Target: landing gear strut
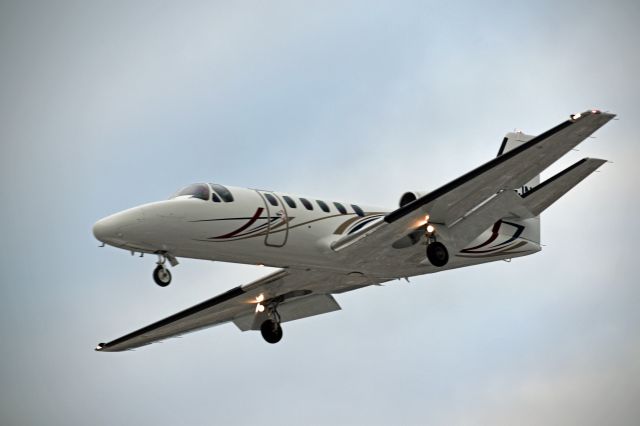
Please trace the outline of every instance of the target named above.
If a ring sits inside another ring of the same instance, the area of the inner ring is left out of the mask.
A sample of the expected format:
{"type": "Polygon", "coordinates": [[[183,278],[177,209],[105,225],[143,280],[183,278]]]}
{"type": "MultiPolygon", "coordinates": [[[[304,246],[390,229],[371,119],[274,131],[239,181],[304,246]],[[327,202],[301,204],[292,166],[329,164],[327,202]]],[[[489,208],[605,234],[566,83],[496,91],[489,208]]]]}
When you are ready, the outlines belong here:
{"type": "Polygon", "coordinates": [[[159,254],[159,259],[157,263],[157,267],[153,270],[153,277],[154,281],[158,286],[163,287],[168,286],[171,282],[172,277],[170,271],[165,265],[167,258],[164,254],[159,254]]]}

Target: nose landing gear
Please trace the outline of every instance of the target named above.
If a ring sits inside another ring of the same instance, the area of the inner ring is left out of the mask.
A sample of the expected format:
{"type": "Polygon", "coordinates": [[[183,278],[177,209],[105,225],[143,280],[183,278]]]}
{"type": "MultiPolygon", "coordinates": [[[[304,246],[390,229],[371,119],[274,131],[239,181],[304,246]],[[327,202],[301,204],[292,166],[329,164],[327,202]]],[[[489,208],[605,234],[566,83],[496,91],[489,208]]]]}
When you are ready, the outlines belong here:
{"type": "Polygon", "coordinates": [[[171,273],[165,265],[166,261],[169,260],[169,262],[172,266],[176,266],[178,262],[176,258],[168,254],[164,253],[159,253],[158,258],[157,265],[153,272],[153,277],[154,281],[158,286],[162,287],[166,287],[171,283],[172,277],[171,273]]]}
{"type": "Polygon", "coordinates": [[[170,271],[163,264],[159,264],[153,271],[153,277],[154,281],[158,286],[163,287],[168,286],[171,282],[172,277],[170,271]]]}

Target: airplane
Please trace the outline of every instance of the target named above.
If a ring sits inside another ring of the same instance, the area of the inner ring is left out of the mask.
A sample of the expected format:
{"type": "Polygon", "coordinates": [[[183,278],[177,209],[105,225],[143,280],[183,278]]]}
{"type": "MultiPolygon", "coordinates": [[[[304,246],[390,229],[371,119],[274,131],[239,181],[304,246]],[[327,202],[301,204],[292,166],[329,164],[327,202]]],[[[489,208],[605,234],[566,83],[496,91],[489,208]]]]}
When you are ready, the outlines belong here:
{"type": "Polygon", "coordinates": [[[398,208],[390,209],[289,194],[274,191],[233,187],[218,184],[198,183],[187,186],[169,199],[134,207],[101,219],[93,226],[93,235],[102,243],[134,253],[158,255],[158,260],[152,277],[161,288],[170,284],[172,276],[167,264],[177,267],[178,257],[276,267],[277,271],[255,281],[237,287],[109,342],[98,344],[95,350],[105,352],[125,351],[212,326],[232,322],[242,331],[259,330],[266,343],[278,343],[283,336],[282,323],[340,310],[334,295],[399,279],[529,255],[540,251],[540,214],[607,160],[584,158],[541,183],[539,174],[616,116],[596,109],[571,115],[569,119],[537,136],[512,131],[504,137],[496,157],[452,181],[432,191],[408,191],[401,196],[398,208]]]}

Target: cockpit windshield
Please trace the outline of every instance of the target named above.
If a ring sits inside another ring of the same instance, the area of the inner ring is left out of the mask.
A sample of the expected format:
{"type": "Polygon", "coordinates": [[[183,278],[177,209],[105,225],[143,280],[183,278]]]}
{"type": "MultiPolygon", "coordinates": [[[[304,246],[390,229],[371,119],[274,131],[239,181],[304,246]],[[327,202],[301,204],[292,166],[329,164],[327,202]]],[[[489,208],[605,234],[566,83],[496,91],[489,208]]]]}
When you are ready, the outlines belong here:
{"type": "Polygon", "coordinates": [[[175,198],[181,196],[189,196],[207,201],[210,199],[210,190],[208,185],[200,183],[196,184],[192,184],[182,189],[173,195],[171,198],[175,198]]]}

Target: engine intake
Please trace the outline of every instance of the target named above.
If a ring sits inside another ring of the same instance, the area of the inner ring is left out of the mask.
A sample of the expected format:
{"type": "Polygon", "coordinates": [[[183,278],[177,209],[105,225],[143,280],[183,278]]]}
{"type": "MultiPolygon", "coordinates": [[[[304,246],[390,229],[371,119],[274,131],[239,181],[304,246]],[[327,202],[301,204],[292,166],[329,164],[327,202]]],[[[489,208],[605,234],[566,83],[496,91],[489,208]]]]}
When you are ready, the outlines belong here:
{"type": "Polygon", "coordinates": [[[409,192],[405,192],[401,197],[399,201],[399,206],[402,207],[412,202],[426,194],[426,192],[411,191],[409,192]]]}

